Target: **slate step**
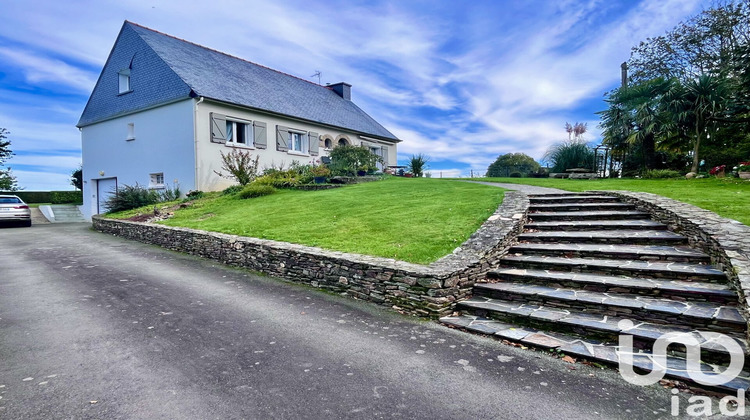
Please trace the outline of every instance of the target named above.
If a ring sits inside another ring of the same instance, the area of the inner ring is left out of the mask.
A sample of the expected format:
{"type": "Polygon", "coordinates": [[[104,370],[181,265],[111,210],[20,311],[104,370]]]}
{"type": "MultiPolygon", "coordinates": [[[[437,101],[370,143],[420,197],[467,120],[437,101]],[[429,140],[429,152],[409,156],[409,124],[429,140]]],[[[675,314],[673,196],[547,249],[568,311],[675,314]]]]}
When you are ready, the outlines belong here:
{"type": "Polygon", "coordinates": [[[583,195],[579,194],[573,195],[567,194],[569,195],[545,195],[529,196],[529,200],[532,205],[536,204],[555,203],[579,203],[583,202],[590,203],[616,203],[621,202],[619,198],[614,196],[600,195],[590,194],[592,195],[583,195]]]}
{"type": "Polygon", "coordinates": [[[603,315],[619,316],[658,323],[667,323],[706,329],[721,332],[732,332],[743,333],[746,328],[746,321],[737,307],[710,302],[677,301],[672,299],[619,293],[608,293],[552,287],[532,284],[500,282],[502,283],[480,283],[473,286],[474,298],[459,303],[457,307],[464,307],[474,299],[484,298],[490,301],[494,299],[555,307],[603,315]]]}
{"type": "Polygon", "coordinates": [[[666,230],[668,225],[650,220],[580,220],[578,221],[556,221],[548,222],[542,221],[529,223],[524,226],[529,230],[546,231],[550,230],[559,231],[603,230],[666,230]]]}
{"type": "Polygon", "coordinates": [[[608,203],[590,203],[572,202],[570,203],[562,203],[540,204],[534,203],[530,205],[529,210],[532,214],[535,212],[552,212],[556,211],[560,212],[579,211],[602,210],[635,210],[635,206],[631,204],[618,202],[608,203]]]}
{"type": "Polygon", "coordinates": [[[565,243],[519,243],[509,248],[508,254],[521,253],[527,255],[540,255],[553,256],[611,258],[634,260],[648,260],[671,261],[702,263],[710,263],[710,257],[704,253],[685,246],[637,245],[607,244],[565,243]]]}
{"type": "Polygon", "coordinates": [[[608,196],[599,192],[563,192],[561,193],[555,193],[533,194],[529,194],[528,197],[532,198],[563,197],[561,198],[570,197],[583,197],[585,198],[593,196],[608,196]]]}
{"type": "MultiPolygon", "coordinates": [[[[615,366],[619,365],[620,359],[628,349],[620,349],[616,343],[582,339],[572,334],[550,333],[544,332],[528,327],[520,327],[510,323],[475,315],[463,314],[441,318],[441,322],[446,325],[471,331],[539,348],[556,350],[564,354],[615,366]]],[[[690,383],[695,383],[689,375],[686,360],[673,353],[667,356],[667,364],[664,368],[666,377],[676,379],[690,383]]],[[[714,385],[709,388],[735,395],[741,390],[747,392],[750,387],[750,377],[744,371],[738,378],[726,383],[714,385]]],[[[633,359],[633,366],[648,372],[654,370],[654,364],[650,358],[651,352],[633,350],[631,354],[633,359]]],[[[707,374],[723,372],[724,367],[719,365],[702,362],[699,369],[707,374]]],[[[637,325],[633,328],[646,331],[642,325],[637,325]]],[[[630,334],[633,330],[626,330],[630,334]]]]}
{"type": "Polygon", "coordinates": [[[629,230],[622,231],[612,230],[603,230],[601,231],[593,230],[591,231],[553,231],[525,232],[517,236],[518,240],[524,242],[541,242],[548,243],[552,242],[565,243],[597,243],[630,244],[669,245],[683,244],[687,244],[687,238],[683,236],[670,231],[652,230],[637,231],[629,230]]]}
{"type": "Polygon", "coordinates": [[[611,210],[601,210],[603,211],[567,212],[542,212],[530,213],[529,217],[533,222],[544,221],[563,221],[586,220],[623,220],[646,219],[650,219],[650,215],[645,212],[630,210],[621,211],[611,210]]]}
{"type": "Polygon", "coordinates": [[[526,255],[521,256],[507,255],[500,259],[500,264],[507,267],[539,269],[548,269],[560,271],[591,273],[600,273],[610,275],[622,275],[675,280],[687,280],[718,283],[727,283],[727,278],[724,273],[710,266],[690,263],[671,262],[635,261],[608,259],[582,258],[567,258],[526,255]]]}
{"type": "Polygon", "coordinates": [[[624,276],[610,276],[599,274],[576,273],[545,270],[506,268],[500,268],[487,273],[488,281],[497,280],[510,282],[545,285],[551,287],[577,289],[589,291],[609,293],[621,293],[694,301],[712,302],[720,304],[735,304],[738,300],[737,292],[726,284],[679,281],[681,280],[663,280],[624,276]]]}

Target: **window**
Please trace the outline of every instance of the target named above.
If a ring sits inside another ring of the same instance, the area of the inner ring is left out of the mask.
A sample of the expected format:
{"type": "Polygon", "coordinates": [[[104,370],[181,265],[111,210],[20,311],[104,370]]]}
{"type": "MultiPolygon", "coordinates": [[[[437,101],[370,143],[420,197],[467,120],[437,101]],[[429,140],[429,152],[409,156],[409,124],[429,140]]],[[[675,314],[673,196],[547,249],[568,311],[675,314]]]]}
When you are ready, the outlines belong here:
{"type": "Polygon", "coordinates": [[[342,138],[338,140],[338,145],[340,146],[344,146],[348,145],[348,143],[346,139],[342,138]]]}
{"type": "Polygon", "coordinates": [[[253,146],[253,125],[250,123],[239,122],[239,121],[226,120],[226,140],[227,144],[236,145],[244,145],[253,146]]]}
{"type": "Polygon", "coordinates": [[[130,69],[124,69],[119,72],[119,94],[130,92],[131,91],[130,82],[130,69]]]}
{"type": "Polygon", "coordinates": [[[324,140],[324,148],[327,149],[331,149],[332,147],[332,140],[328,138],[324,140]]]}
{"type": "Polygon", "coordinates": [[[307,153],[306,135],[302,133],[294,132],[289,132],[289,150],[298,152],[303,153],[307,153]]]}
{"type": "Polygon", "coordinates": [[[126,141],[130,141],[135,140],[134,129],[134,123],[128,123],[127,126],[127,134],[126,141]]]}
{"type": "Polygon", "coordinates": [[[150,176],[149,188],[163,188],[165,187],[164,182],[164,174],[162,173],[151,173],[150,176]]]}

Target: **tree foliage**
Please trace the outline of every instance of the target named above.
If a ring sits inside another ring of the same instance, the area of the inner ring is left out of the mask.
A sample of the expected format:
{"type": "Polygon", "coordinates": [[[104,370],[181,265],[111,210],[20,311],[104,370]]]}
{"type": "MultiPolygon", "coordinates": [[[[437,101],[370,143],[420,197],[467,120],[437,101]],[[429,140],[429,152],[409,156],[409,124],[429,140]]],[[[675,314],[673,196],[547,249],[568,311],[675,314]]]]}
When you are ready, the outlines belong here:
{"type": "Polygon", "coordinates": [[[70,181],[71,185],[73,185],[76,189],[81,190],[82,190],[83,185],[83,181],[82,166],[79,166],[78,168],[73,171],[72,170],[70,181]]]}
{"type": "MultiPolygon", "coordinates": [[[[702,161],[706,159],[706,168],[722,164],[734,166],[737,162],[748,159],[750,151],[750,53],[750,0],[736,0],[719,4],[680,24],[662,36],[647,39],[632,49],[629,67],[631,72],[628,85],[607,93],[606,100],[608,108],[600,113],[604,142],[614,150],[628,155],[627,162],[637,162],[640,173],[653,169],[661,169],[666,162],[665,154],[684,156],[673,160],[677,162],[691,161],[691,171],[697,172],[702,161]]],[[[669,168],[684,170],[684,166],[669,168]]]]}
{"type": "Polygon", "coordinates": [[[536,172],[540,169],[540,165],[531,157],[523,153],[506,153],[508,154],[499,155],[495,161],[488,167],[486,177],[509,177],[513,174],[521,174],[521,176],[527,176],[531,173],[536,172]]]}
{"type": "Polygon", "coordinates": [[[12,174],[11,168],[3,169],[5,162],[13,156],[13,153],[10,148],[11,143],[8,139],[8,134],[11,134],[4,128],[0,128],[0,191],[17,191],[17,180],[12,174]]]}

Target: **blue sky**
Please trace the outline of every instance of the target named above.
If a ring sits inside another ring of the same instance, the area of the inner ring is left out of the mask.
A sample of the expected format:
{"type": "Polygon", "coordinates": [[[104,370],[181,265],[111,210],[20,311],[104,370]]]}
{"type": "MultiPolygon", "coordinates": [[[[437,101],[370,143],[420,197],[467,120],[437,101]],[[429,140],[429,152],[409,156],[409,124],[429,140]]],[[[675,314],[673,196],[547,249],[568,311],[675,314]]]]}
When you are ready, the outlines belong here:
{"type": "Polygon", "coordinates": [[[604,109],[603,94],[620,83],[620,63],[628,59],[631,46],[650,36],[659,36],[682,20],[697,13],[710,2],[703,0],[580,1],[568,0],[532,1],[471,1],[439,0],[368,1],[358,0],[326,1],[276,0],[272,1],[122,0],[115,2],[92,0],[2,0],[0,6],[0,126],[9,130],[15,156],[8,163],[23,190],[71,189],[68,176],[81,162],[79,131],[75,126],[124,19],[309,80],[320,70],[322,84],[343,81],[352,84],[353,101],[405,142],[399,144],[399,163],[403,165],[410,154],[423,153],[431,157],[430,168],[435,176],[468,176],[471,170],[482,174],[500,153],[523,152],[539,160],[550,145],[566,138],[564,122],[588,122],[587,141],[599,140],[596,111],[604,109]]]}

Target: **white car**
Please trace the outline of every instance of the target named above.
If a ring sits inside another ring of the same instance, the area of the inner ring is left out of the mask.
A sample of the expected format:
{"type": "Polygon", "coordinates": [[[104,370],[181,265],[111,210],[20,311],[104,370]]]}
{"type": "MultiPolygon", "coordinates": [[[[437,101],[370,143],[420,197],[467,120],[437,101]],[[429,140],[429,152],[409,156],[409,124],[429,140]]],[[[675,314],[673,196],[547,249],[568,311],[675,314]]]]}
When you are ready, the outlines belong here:
{"type": "Polygon", "coordinates": [[[0,222],[14,222],[21,223],[23,226],[30,227],[32,223],[31,220],[31,211],[28,205],[25,203],[18,197],[14,195],[0,195],[0,222]]]}

